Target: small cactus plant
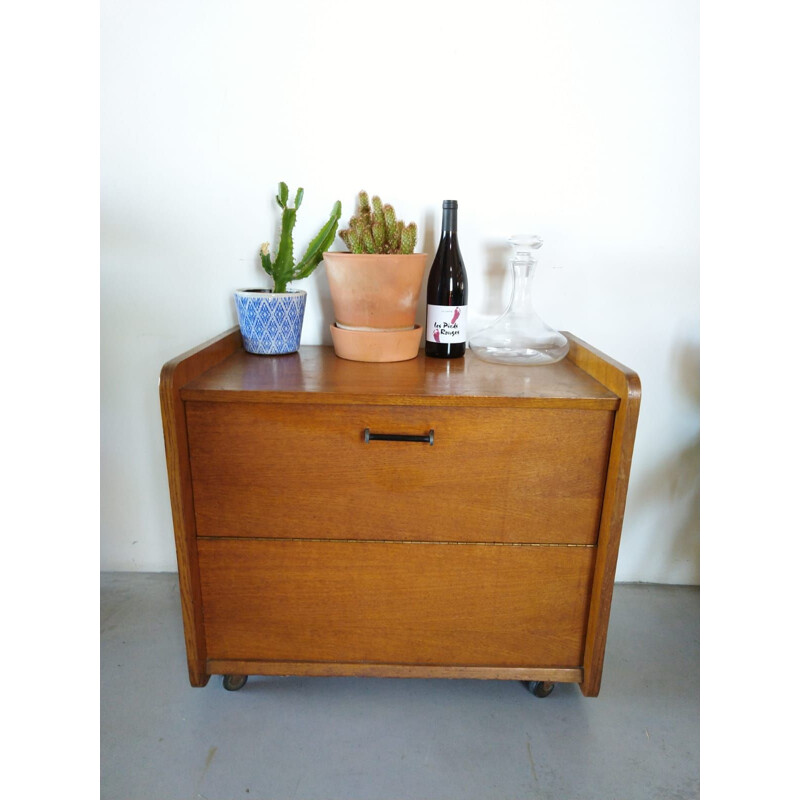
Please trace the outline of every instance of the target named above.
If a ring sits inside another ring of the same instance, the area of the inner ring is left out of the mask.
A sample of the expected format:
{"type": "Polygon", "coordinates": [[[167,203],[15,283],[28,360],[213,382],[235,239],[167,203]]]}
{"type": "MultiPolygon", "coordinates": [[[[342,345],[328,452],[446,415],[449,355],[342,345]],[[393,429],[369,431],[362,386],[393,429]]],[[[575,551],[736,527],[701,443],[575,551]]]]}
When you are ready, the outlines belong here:
{"type": "Polygon", "coordinates": [[[409,254],[413,253],[417,237],[417,225],[413,221],[407,225],[401,220],[397,220],[393,206],[383,204],[379,196],[373,196],[370,204],[369,196],[364,190],[358,193],[358,212],[350,219],[348,228],[338,233],[352,254],[409,254]]]}
{"type": "Polygon", "coordinates": [[[270,254],[269,243],[264,243],[261,248],[261,261],[264,271],[273,278],[274,284],[273,293],[283,293],[287,291],[287,284],[292,281],[306,278],[310,276],[322,259],[322,255],[331,245],[335,237],[341,213],[341,202],[337,200],[334,205],[329,219],[311,242],[299,263],[295,264],[294,258],[292,233],[296,222],[296,215],[302,201],[304,190],[300,187],[295,195],[294,208],[288,206],[289,189],[286,183],[281,182],[276,200],[282,211],[281,235],[277,253],[273,261],[270,254]]]}

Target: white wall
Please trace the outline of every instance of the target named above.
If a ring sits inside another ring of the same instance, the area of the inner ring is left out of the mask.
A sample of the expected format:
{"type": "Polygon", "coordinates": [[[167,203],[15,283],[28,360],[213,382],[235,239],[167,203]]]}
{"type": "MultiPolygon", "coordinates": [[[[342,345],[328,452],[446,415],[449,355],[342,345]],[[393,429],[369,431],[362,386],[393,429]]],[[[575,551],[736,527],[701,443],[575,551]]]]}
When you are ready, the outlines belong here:
{"type": "MultiPolygon", "coordinates": [[[[473,319],[501,312],[508,287],[501,244],[513,232],[537,232],[545,241],[536,282],[540,314],[553,325],[577,334],[641,374],[643,398],[617,577],[625,581],[699,583],[698,9],[696,0],[496,0],[489,4],[409,0],[396,6],[353,0],[298,0],[282,3],[230,0],[107,0],[102,4],[101,121],[102,156],[101,327],[102,406],[101,567],[110,570],[176,570],[157,388],[162,363],[234,324],[233,289],[265,283],[256,258],[262,240],[276,241],[277,209],[272,199],[279,181],[306,188],[295,239],[304,248],[338,198],[349,216],[360,188],[393,203],[402,218],[418,220],[425,251],[433,255],[443,198],[458,198],[461,248],[468,268],[473,319]]],[[[302,285],[310,294],[302,342],[329,343],[325,329],[332,316],[323,266],[302,285]]]]}

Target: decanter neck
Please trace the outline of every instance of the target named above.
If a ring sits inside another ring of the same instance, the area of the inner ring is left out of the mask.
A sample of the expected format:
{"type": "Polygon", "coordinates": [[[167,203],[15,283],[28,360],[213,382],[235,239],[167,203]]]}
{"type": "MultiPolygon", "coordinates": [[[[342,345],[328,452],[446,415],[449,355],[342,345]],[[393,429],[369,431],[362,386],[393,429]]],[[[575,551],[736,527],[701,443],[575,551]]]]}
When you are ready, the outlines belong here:
{"type": "Polygon", "coordinates": [[[535,313],[533,298],[532,284],[537,262],[529,257],[517,257],[511,262],[513,279],[512,286],[512,295],[508,311],[513,314],[524,314],[535,313]]]}

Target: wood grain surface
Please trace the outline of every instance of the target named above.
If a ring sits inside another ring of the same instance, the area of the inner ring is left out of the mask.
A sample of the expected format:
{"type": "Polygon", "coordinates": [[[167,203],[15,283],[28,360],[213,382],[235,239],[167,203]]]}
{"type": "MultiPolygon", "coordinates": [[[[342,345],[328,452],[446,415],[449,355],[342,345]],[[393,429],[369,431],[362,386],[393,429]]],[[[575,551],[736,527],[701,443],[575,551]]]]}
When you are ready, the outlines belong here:
{"type": "Polygon", "coordinates": [[[191,402],[186,403],[198,535],[229,536],[563,543],[592,544],[597,539],[614,413],[600,410],[351,406],[191,402]],[[434,429],[434,445],[404,442],[364,441],[364,431],[420,435],[434,429]]]}
{"type": "Polygon", "coordinates": [[[598,550],[591,599],[586,651],[584,658],[584,679],[579,686],[586,696],[597,697],[600,689],[615,576],[634,444],[641,397],[641,384],[637,374],[572,334],[567,333],[570,344],[569,359],[577,366],[600,381],[620,397],[620,405],[616,414],[603,503],[603,509],[598,537],[598,550]]]}
{"type": "Polygon", "coordinates": [[[587,408],[615,410],[620,400],[601,383],[566,359],[554,365],[521,367],[493,364],[479,360],[469,351],[460,359],[433,359],[421,355],[409,361],[390,363],[361,363],[338,358],[331,347],[303,346],[295,354],[273,357],[253,355],[240,350],[184,387],[182,394],[184,400],[229,402],[402,405],[506,406],[587,408]]]}
{"type": "Polygon", "coordinates": [[[595,552],[592,547],[559,547],[284,541],[202,539],[198,540],[208,659],[213,660],[249,660],[517,667],[579,667],[582,663],[589,593],[595,552]]]}
{"type": "Polygon", "coordinates": [[[542,681],[580,683],[583,679],[583,668],[531,667],[442,666],[432,665],[356,663],[340,662],[261,661],[249,660],[211,659],[207,663],[207,671],[211,674],[261,675],[266,676],[317,676],[321,677],[340,676],[393,678],[421,678],[542,681]]]}
{"type": "Polygon", "coordinates": [[[205,670],[205,650],[195,537],[195,519],[184,405],[180,395],[180,387],[241,348],[241,337],[238,327],[228,331],[166,363],[161,370],[159,388],[162,420],[178,569],[185,640],[190,681],[193,686],[202,686],[209,680],[205,670]]]}

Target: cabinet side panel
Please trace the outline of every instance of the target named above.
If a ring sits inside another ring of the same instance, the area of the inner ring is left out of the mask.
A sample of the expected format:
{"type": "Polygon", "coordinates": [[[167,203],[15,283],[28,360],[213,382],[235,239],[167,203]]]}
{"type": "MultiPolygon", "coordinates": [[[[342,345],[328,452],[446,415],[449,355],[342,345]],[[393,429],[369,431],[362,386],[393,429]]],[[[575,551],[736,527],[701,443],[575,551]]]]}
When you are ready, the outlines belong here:
{"type": "Polygon", "coordinates": [[[638,375],[581,340],[567,333],[570,343],[569,359],[620,397],[620,404],[615,417],[597,546],[597,559],[591,594],[584,665],[584,679],[580,686],[586,696],[597,696],[600,688],[616,568],[641,396],[641,386],[638,375]]]}
{"type": "Polygon", "coordinates": [[[384,542],[328,542],[289,540],[200,539],[198,543],[209,660],[231,660],[518,667],[581,667],[594,553],[593,547],[419,544],[384,542]]]}
{"type": "Polygon", "coordinates": [[[202,686],[209,680],[205,670],[205,644],[202,617],[202,606],[197,562],[195,520],[184,402],[180,399],[180,387],[240,348],[241,338],[237,327],[166,363],[161,371],[159,389],[166,458],[178,569],[185,642],[190,681],[193,686],[202,686]]]}

